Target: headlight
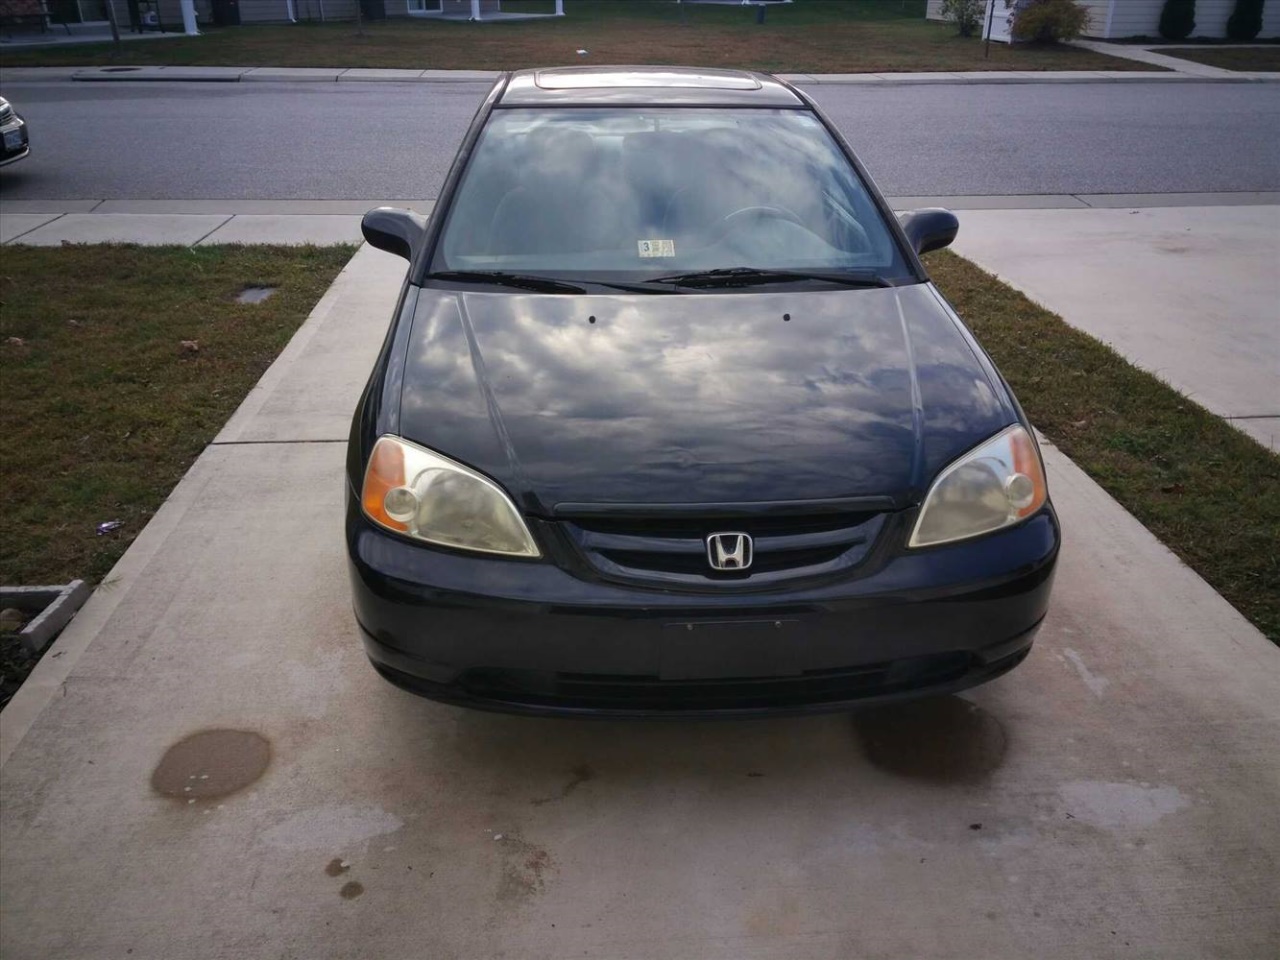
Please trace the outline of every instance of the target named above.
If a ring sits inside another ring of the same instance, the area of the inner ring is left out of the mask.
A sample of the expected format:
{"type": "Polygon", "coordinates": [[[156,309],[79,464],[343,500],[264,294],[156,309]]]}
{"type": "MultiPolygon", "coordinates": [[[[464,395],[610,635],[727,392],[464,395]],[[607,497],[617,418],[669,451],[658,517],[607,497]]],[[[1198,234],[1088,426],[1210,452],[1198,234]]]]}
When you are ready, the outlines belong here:
{"type": "Polygon", "coordinates": [[[909,541],[909,547],[923,547],[979,536],[1018,522],[1039,510],[1048,498],[1042,463],[1033,439],[1023,427],[1014,425],[955,461],[940,474],[929,490],[909,541]]]}
{"type": "Polygon", "coordinates": [[[480,474],[437,453],[392,436],[382,436],[375,444],[365,475],[361,499],[365,514],[378,525],[426,542],[460,549],[524,557],[540,557],[539,551],[513,502],[497,484],[480,474]]]}

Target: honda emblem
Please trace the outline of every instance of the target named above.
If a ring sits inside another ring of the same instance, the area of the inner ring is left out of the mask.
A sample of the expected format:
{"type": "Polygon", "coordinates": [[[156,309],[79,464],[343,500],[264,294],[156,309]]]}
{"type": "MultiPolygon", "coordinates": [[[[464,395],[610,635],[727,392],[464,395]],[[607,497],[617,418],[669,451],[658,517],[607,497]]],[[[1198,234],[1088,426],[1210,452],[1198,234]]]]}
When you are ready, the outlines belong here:
{"type": "Polygon", "coordinates": [[[751,537],[744,533],[713,533],[706,538],[708,562],[713,569],[719,571],[733,571],[746,570],[751,566],[753,558],[753,545],[751,537]]]}

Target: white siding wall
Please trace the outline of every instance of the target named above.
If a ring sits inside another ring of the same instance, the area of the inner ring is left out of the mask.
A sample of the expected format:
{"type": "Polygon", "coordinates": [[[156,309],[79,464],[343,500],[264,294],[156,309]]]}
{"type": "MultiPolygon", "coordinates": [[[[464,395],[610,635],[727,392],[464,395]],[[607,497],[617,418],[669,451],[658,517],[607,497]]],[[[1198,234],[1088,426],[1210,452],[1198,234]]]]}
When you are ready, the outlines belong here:
{"type": "MultiPolygon", "coordinates": [[[[1115,5],[1112,13],[1110,30],[1105,34],[1106,38],[1140,36],[1159,36],[1158,29],[1159,18],[1164,5],[1164,0],[1122,0],[1115,5]]],[[[1197,15],[1197,23],[1201,19],[1197,15]]]]}
{"type": "MultiPolygon", "coordinates": [[[[1086,35],[1098,39],[1122,38],[1140,36],[1159,37],[1158,24],[1165,0],[1076,0],[1090,10],[1090,23],[1086,35]]],[[[1196,27],[1192,37],[1225,37],[1227,21],[1234,9],[1236,0],[1196,0],[1196,27]]],[[[1259,38],[1280,38],[1280,0],[1266,0],[1263,11],[1263,24],[1259,38]]],[[[927,0],[926,19],[942,21],[941,6],[942,0],[927,0]]]]}
{"type": "Polygon", "coordinates": [[[355,0],[295,0],[295,8],[298,21],[320,21],[322,11],[325,20],[354,20],[356,16],[356,5],[355,0]]]}
{"type": "Polygon", "coordinates": [[[1262,23],[1262,28],[1258,38],[1280,38],[1280,0],[1272,0],[1264,5],[1262,23]]]}
{"type": "Polygon", "coordinates": [[[1093,38],[1104,38],[1106,34],[1108,19],[1112,4],[1112,0],[1077,0],[1079,5],[1088,9],[1090,15],[1088,25],[1083,35],[1093,38]]]}
{"type": "Polygon", "coordinates": [[[1236,5],[1235,0],[1197,0],[1195,18],[1197,27],[1191,36],[1196,37],[1213,37],[1222,38],[1226,36],[1226,28],[1227,20],[1234,11],[1236,5]]]}
{"type": "MultiPolygon", "coordinates": [[[[1107,37],[1118,38],[1141,36],[1159,37],[1159,17],[1164,7],[1164,0],[1112,0],[1114,7],[1111,30],[1107,37]]],[[[1191,37],[1225,37],[1227,20],[1234,11],[1237,0],[1197,0],[1195,11],[1195,28],[1191,37]]],[[[1260,35],[1264,37],[1275,36],[1280,30],[1280,0],[1269,0],[1264,6],[1263,29],[1260,35]]],[[[1103,34],[1091,33],[1097,37],[1103,34]]]]}
{"type": "Polygon", "coordinates": [[[288,22],[288,6],[285,0],[240,0],[239,5],[241,24],[262,23],[288,22]]]}

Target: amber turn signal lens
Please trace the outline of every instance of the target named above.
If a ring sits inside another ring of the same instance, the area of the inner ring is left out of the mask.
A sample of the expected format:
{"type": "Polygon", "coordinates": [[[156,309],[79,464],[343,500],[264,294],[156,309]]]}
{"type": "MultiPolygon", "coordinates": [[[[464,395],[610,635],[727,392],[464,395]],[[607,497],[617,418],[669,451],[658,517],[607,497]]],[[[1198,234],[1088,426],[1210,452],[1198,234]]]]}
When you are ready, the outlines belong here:
{"type": "Polygon", "coordinates": [[[369,462],[363,486],[362,502],[364,510],[373,520],[390,529],[406,533],[409,528],[406,522],[392,518],[387,512],[386,505],[387,494],[392,490],[403,487],[406,481],[403,449],[396,443],[380,439],[375,446],[369,462]]]}
{"type": "MultiPolygon", "coordinates": [[[[1021,506],[1015,505],[1019,519],[1032,515],[1042,507],[1047,499],[1047,486],[1041,460],[1033,439],[1027,431],[1019,429],[1010,434],[1015,470],[1030,481],[1030,500],[1021,506]]],[[[1025,496],[1020,501],[1026,501],[1025,496]]]]}

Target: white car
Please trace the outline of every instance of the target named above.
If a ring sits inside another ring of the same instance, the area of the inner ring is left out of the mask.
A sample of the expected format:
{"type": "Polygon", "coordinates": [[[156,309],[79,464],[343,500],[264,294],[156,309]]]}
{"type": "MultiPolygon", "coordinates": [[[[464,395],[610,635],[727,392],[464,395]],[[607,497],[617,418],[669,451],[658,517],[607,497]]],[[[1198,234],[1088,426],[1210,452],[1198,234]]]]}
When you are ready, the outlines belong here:
{"type": "Polygon", "coordinates": [[[8,165],[26,157],[30,152],[28,128],[25,121],[5,98],[0,97],[0,150],[0,166],[8,165]]]}

